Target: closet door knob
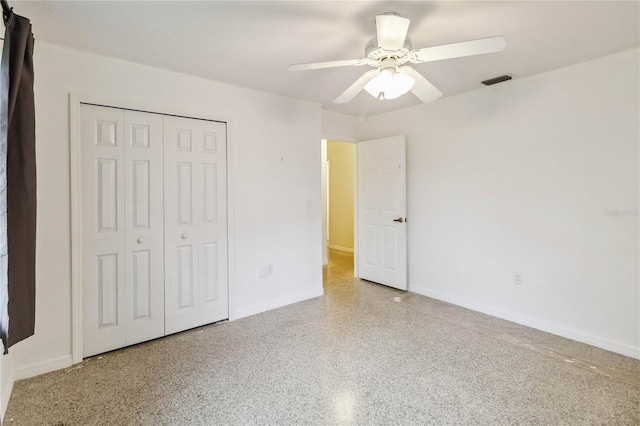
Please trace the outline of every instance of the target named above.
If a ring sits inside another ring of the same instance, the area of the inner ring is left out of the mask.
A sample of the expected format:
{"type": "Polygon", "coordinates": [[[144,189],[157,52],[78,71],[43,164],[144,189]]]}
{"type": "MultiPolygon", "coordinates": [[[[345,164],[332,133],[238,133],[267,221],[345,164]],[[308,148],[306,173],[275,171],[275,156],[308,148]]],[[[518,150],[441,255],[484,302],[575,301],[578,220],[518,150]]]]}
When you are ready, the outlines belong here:
{"type": "Polygon", "coordinates": [[[188,234],[187,233],[183,233],[181,236],[181,237],[183,240],[188,238],[188,234]]]}
{"type": "Polygon", "coordinates": [[[137,239],[137,243],[141,244],[142,243],[144,242],[144,238],[140,237],[137,239]]]}

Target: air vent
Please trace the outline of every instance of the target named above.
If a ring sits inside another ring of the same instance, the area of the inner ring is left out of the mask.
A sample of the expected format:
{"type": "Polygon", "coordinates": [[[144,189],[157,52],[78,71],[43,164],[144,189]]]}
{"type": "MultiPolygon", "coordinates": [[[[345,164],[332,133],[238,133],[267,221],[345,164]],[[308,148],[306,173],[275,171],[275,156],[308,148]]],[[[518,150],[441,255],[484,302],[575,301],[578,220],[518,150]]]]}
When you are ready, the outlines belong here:
{"type": "Polygon", "coordinates": [[[484,85],[488,86],[507,81],[511,80],[513,78],[511,74],[507,74],[501,76],[489,79],[481,82],[484,85]]]}

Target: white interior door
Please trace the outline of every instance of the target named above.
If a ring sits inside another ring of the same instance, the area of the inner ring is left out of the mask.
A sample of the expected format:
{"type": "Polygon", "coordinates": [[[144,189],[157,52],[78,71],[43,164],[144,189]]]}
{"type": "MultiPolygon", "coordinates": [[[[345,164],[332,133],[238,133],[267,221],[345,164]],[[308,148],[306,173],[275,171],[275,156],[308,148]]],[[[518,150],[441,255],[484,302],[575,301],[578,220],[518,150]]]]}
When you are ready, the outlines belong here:
{"type": "Polygon", "coordinates": [[[360,278],[383,284],[403,290],[407,290],[407,241],[406,218],[406,171],[405,136],[396,136],[388,138],[362,142],[358,143],[358,272],[360,278]]]}
{"type": "Polygon", "coordinates": [[[164,117],[165,139],[165,202],[168,207],[165,213],[165,323],[166,335],[228,318],[226,180],[226,123],[215,122],[174,117],[164,117]]]}
{"type": "Polygon", "coordinates": [[[105,108],[89,105],[81,105],[82,202],[83,236],[83,356],[85,357],[124,346],[126,341],[125,319],[124,214],[124,203],[122,203],[124,191],[124,114],[122,110],[105,108]]]}
{"type": "Polygon", "coordinates": [[[161,336],[164,332],[164,296],[163,243],[162,178],[163,156],[162,118],[156,115],[82,104],[81,110],[82,201],[83,239],[83,356],[86,357],[161,336]]]}
{"type": "Polygon", "coordinates": [[[125,192],[124,202],[125,210],[125,245],[126,329],[126,346],[155,338],[164,336],[164,262],[163,177],[163,119],[162,115],[126,110],[124,115],[125,168],[124,172],[125,192]]]}

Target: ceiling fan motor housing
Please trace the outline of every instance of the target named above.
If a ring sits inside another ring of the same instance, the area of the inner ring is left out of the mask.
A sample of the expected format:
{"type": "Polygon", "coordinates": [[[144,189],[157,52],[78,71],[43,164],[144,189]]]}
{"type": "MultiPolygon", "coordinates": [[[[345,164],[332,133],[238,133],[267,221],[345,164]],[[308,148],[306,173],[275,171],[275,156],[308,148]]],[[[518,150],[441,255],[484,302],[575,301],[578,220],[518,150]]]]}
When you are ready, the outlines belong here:
{"type": "Polygon", "coordinates": [[[389,51],[382,48],[378,46],[377,36],[368,41],[365,47],[365,56],[370,59],[379,60],[388,57],[401,57],[405,55],[412,50],[412,42],[410,38],[406,36],[404,43],[403,48],[397,51],[389,51]]]}
{"type": "Polygon", "coordinates": [[[397,60],[394,58],[385,58],[380,61],[379,71],[381,72],[382,71],[386,69],[391,69],[393,74],[393,72],[397,71],[397,60]]]}

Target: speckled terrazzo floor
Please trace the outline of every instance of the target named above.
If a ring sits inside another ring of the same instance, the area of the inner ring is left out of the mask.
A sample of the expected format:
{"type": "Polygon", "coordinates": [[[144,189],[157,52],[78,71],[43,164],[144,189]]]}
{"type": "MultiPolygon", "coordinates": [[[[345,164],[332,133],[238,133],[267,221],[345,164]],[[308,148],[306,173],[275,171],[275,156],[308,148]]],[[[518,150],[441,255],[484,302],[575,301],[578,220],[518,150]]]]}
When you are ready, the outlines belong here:
{"type": "Polygon", "coordinates": [[[331,251],[331,264],[325,268],[325,296],[229,323],[220,323],[95,357],[75,367],[16,382],[3,425],[165,425],[270,424],[274,425],[387,424],[487,425],[491,424],[580,425],[591,424],[640,425],[640,361],[622,356],[434,300],[352,278],[352,255],[331,251]]]}

